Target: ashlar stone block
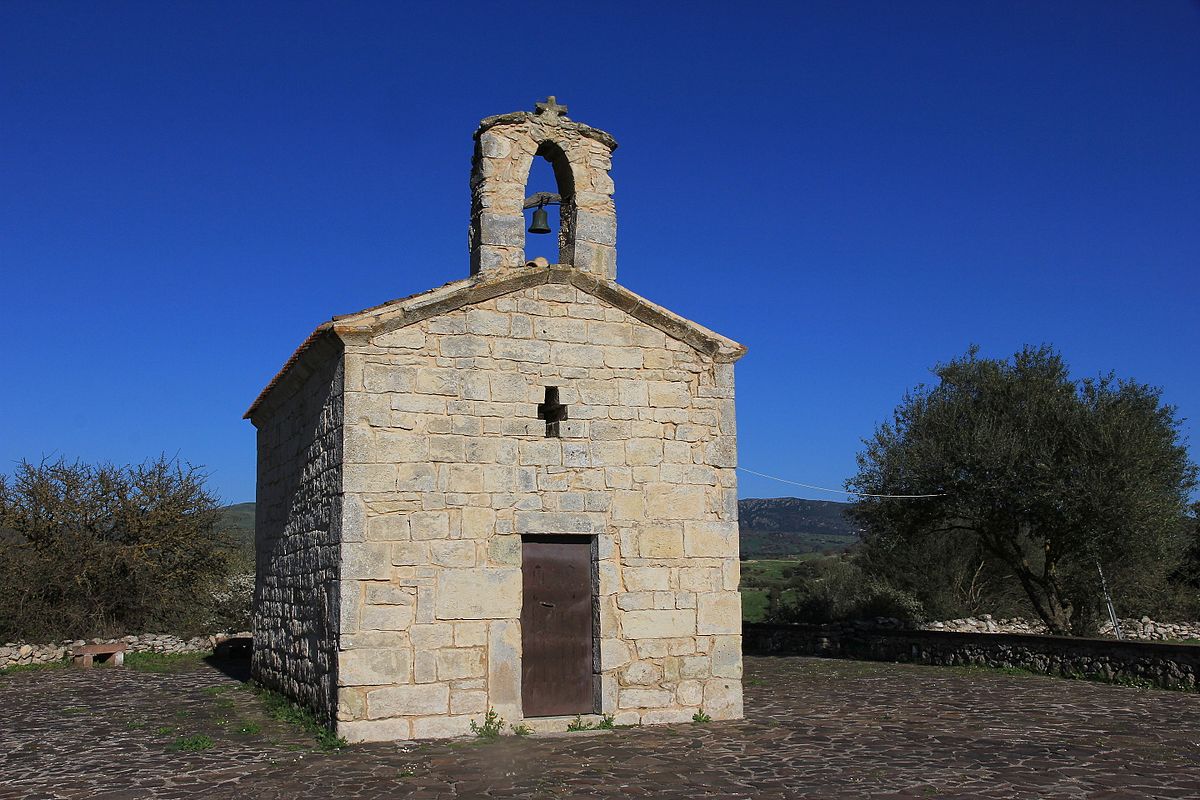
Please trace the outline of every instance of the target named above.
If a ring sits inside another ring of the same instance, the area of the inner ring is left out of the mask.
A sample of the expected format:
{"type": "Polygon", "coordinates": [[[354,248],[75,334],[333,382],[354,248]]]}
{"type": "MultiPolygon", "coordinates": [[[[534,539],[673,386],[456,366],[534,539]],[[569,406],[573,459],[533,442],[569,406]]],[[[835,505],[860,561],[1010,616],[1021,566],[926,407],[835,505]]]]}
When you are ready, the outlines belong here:
{"type": "Polygon", "coordinates": [[[357,648],[340,652],[338,656],[338,683],[342,686],[377,685],[396,683],[400,679],[407,680],[411,663],[411,651],[406,648],[393,648],[379,649],[357,648]]]}
{"type": "Polygon", "coordinates": [[[418,540],[444,539],[449,537],[450,533],[449,511],[417,511],[410,514],[410,526],[413,539],[418,540]]]}
{"type": "Polygon", "coordinates": [[[521,716],[520,655],[521,640],[519,623],[515,618],[490,622],[489,627],[487,674],[490,706],[507,719],[517,719],[521,716]]]}
{"type": "Polygon", "coordinates": [[[740,679],[743,673],[742,643],[740,635],[713,636],[713,642],[711,654],[712,668],[712,676],[717,677],[740,679]]]}
{"type": "Polygon", "coordinates": [[[696,616],[694,611],[686,609],[682,610],[653,610],[625,611],[621,616],[621,630],[627,639],[660,639],[692,635],[696,632],[696,616]]]}
{"type": "Polygon", "coordinates": [[[661,439],[633,438],[627,441],[625,445],[628,460],[627,463],[632,466],[657,465],[663,461],[663,443],[661,439]]]}
{"type": "Polygon", "coordinates": [[[394,584],[367,583],[365,587],[366,602],[371,605],[413,605],[416,601],[416,592],[414,588],[398,586],[394,584]]]}
{"type": "Polygon", "coordinates": [[[380,742],[410,739],[411,733],[411,722],[406,718],[391,718],[393,719],[339,721],[336,729],[339,736],[343,737],[350,743],[380,742]]]}
{"type": "Polygon", "coordinates": [[[661,381],[652,381],[647,383],[649,406],[656,408],[688,408],[692,402],[690,393],[687,384],[671,381],[667,382],[661,381]]]}
{"type": "Polygon", "coordinates": [[[638,535],[638,553],[642,558],[661,559],[671,559],[684,557],[682,529],[671,527],[655,527],[645,528],[638,535]]]}
{"type": "Polygon", "coordinates": [[[425,333],[419,327],[409,326],[376,336],[373,341],[376,347],[414,350],[423,348],[426,343],[425,333]]]}
{"type": "Polygon", "coordinates": [[[359,629],[365,631],[405,631],[412,625],[415,615],[415,597],[413,603],[402,605],[366,605],[361,608],[359,614],[359,629]]]}
{"type": "Polygon", "coordinates": [[[474,567],[476,558],[476,547],[473,540],[444,540],[431,542],[431,560],[434,565],[449,567],[474,567]]]}
{"type": "Polygon", "coordinates": [[[550,345],[543,341],[529,340],[497,339],[493,341],[492,350],[493,356],[497,359],[506,359],[521,362],[528,362],[543,364],[549,362],[550,345]]]}
{"type": "Polygon", "coordinates": [[[673,696],[671,692],[659,689],[622,689],[619,693],[618,707],[623,708],[659,708],[672,705],[673,696]]]}
{"type": "Polygon", "coordinates": [[[472,715],[447,715],[449,716],[421,717],[412,719],[412,737],[416,739],[433,738],[447,738],[468,735],[470,731],[470,724],[473,719],[472,715]]]}
{"type": "Polygon", "coordinates": [[[647,488],[647,517],[656,520],[695,520],[704,514],[706,507],[706,495],[703,487],[666,484],[658,484],[647,488]]]}
{"type": "Polygon", "coordinates": [[[739,634],[741,630],[741,601],[739,592],[717,592],[697,595],[697,631],[700,635],[721,634],[739,634]]]}
{"type": "Polygon", "coordinates": [[[737,680],[725,678],[715,678],[705,682],[703,709],[713,720],[738,719],[743,717],[743,702],[741,684],[737,680]]]}
{"type": "Polygon", "coordinates": [[[663,679],[663,671],[661,667],[651,661],[634,661],[620,671],[620,678],[623,685],[632,686],[655,686],[663,679]]]}
{"type": "Polygon", "coordinates": [[[452,648],[437,651],[437,672],[439,680],[447,680],[480,677],[484,675],[485,669],[483,648],[452,648]]]}
{"type": "Polygon", "coordinates": [[[376,719],[389,717],[447,713],[449,709],[449,684],[421,684],[393,686],[377,689],[367,692],[367,709],[369,718],[376,719]]]}
{"type": "Polygon", "coordinates": [[[452,714],[481,714],[487,712],[487,690],[469,689],[455,689],[451,691],[450,710],[452,714]]]}
{"type": "Polygon", "coordinates": [[[693,520],[684,521],[684,545],[686,555],[699,557],[738,558],[738,534],[736,522],[693,520]]]}
{"type": "Polygon", "coordinates": [[[436,594],[436,618],[445,620],[464,619],[518,619],[520,615],[521,581],[521,572],[519,568],[486,567],[466,569],[443,569],[438,576],[436,594]]]}
{"type": "Polygon", "coordinates": [[[666,568],[654,567],[628,567],[623,570],[623,578],[626,589],[632,592],[657,591],[667,591],[670,587],[670,570],[666,568]]]}
{"type": "Polygon", "coordinates": [[[341,574],[344,579],[373,580],[386,580],[391,577],[392,568],[390,544],[382,542],[364,542],[360,543],[347,543],[342,545],[342,561],[341,574]]]}
{"type": "Polygon", "coordinates": [[[415,464],[401,464],[394,468],[397,473],[396,483],[393,488],[402,492],[430,492],[435,490],[437,481],[436,468],[431,464],[419,463],[415,464]]]}
{"type": "Polygon", "coordinates": [[[541,533],[554,534],[597,534],[604,533],[606,529],[605,515],[598,512],[549,512],[525,511],[516,513],[516,525],[518,532],[533,534],[541,533]]]}
{"type": "Polygon", "coordinates": [[[607,638],[600,641],[601,655],[601,668],[605,671],[613,670],[621,667],[629,662],[632,656],[628,644],[618,639],[607,638]]]}

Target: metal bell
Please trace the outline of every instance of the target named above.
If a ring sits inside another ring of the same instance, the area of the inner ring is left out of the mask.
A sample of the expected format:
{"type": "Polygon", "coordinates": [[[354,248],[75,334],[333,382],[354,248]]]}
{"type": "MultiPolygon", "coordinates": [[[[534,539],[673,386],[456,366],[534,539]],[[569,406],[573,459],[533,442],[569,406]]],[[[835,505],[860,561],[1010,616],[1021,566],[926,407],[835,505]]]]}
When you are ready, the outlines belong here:
{"type": "Polygon", "coordinates": [[[548,214],[543,206],[538,206],[534,212],[531,225],[528,229],[528,233],[541,234],[547,234],[551,232],[548,219],[548,214]]]}

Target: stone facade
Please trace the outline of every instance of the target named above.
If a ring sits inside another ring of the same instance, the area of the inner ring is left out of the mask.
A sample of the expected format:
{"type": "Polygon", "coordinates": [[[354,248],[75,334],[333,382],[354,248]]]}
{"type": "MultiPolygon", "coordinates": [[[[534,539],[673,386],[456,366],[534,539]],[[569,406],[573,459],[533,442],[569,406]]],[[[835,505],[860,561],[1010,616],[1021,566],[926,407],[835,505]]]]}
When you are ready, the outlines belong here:
{"type": "Polygon", "coordinates": [[[260,429],[259,584],[255,666],[266,681],[315,709],[352,742],[462,735],[490,709],[539,730],[566,728],[567,718],[526,717],[522,705],[522,536],[553,533],[591,544],[592,564],[594,711],[626,724],[686,721],[699,711],[717,720],[741,717],[741,647],[733,364],[745,349],[616,285],[609,156],[615,144],[607,134],[568,121],[561,113],[517,114],[485,120],[476,138],[471,278],[326,323],[311,336],[247,414],[260,429]],[[535,154],[554,162],[563,199],[562,265],[522,262],[524,179],[535,154]],[[568,411],[553,427],[537,413],[553,392],[568,411]],[[521,231],[502,242],[489,230],[521,231]]]}
{"type": "Polygon", "coordinates": [[[331,346],[308,375],[295,369],[288,384],[278,387],[254,418],[258,429],[258,467],[256,521],[256,573],[253,621],[255,644],[252,661],[254,679],[297,700],[330,724],[335,719],[337,702],[336,650],[338,615],[337,598],[342,517],[343,363],[337,350],[331,346]]]}

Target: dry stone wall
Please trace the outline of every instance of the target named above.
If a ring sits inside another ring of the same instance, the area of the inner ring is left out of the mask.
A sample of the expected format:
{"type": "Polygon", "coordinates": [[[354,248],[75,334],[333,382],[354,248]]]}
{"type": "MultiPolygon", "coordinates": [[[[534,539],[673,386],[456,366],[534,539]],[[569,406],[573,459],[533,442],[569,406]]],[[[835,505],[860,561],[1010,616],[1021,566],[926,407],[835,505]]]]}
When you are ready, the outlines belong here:
{"type": "Polygon", "coordinates": [[[169,634],[143,634],[112,638],[68,639],[47,643],[10,642],[0,645],[0,670],[18,666],[58,663],[69,658],[74,647],[89,644],[126,644],[126,653],[150,653],[171,654],[209,651],[225,640],[252,636],[250,632],[222,633],[185,638],[169,634]]]}
{"type": "MultiPolygon", "coordinates": [[[[994,618],[989,613],[973,617],[924,623],[917,627],[926,630],[943,630],[959,632],[1003,633],[1043,635],[1048,633],[1048,629],[1041,621],[1016,618],[994,618]]],[[[1200,640],[1200,621],[1190,622],[1163,622],[1144,617],[1119,619],[1122,638],[1135,640],[1164,641],[1200,640]]],[[[1106,621],[1100,625],[1098,633],[1102,636],[1117,636],[1112,623],[1106,621]]],[[[899,626],[899,621],[889,621],[892,625],[899,626]]]]}
{"type": "Polygon", "coordinates": [[[345,356],[345,515],[340,607],[338,732],[353,740],[433,737],[462,734],[491,707],[511,722],[522,721],[520,686],[521,534],[552,533],[595,537],[598,577],[598,686],[601,711],[624,723],[681,721],[702,710],[716,720],[742,716],[733,364],[714,360],[568,283],[534,286],[377,335],[368,343],[347,345],[345,356]],[[535,413],[548,385],[557,387],[568,416],[553,439],[535,413]]]}
{"type": "Polygon", "coordinates": [[[268,405],[254,417],[258,428],[258,476],[256,518],[256,577],[253,620],[255,642],[252,666],[254,677],[264,685],[288,695],[332,725],[336,712],[337,585],[342,508],[342,479],[343,361],[335,357],[326,359],[315,371],[272,394],[268,405]]]}
{"type": "Polygon", "coordinates": [[[745,625],[746,652],[755,655],[802,655],[913,663],[940,666],[966,666],[1022,670],[1065,677],[1189,691],[1200,689],[1200,645],[1154,642],[936,630],[893,630],[871,627],[755,623],[745,625]]]}

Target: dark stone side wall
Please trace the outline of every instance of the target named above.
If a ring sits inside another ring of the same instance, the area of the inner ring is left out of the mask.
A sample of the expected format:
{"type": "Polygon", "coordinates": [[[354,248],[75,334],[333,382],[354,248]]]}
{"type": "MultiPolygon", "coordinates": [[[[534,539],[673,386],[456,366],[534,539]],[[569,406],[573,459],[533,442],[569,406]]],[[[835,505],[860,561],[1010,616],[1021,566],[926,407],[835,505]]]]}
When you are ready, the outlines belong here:
{"type": "Polygon", "coordinates": [[[253,614],[254,644],[251,673],[262,684],[285,695],[312,711],[324,724],[333,725],[336,715],[339,563],[343,496],[342,491],[343,360],[339,354],[325,358],[290,393],[277,389],[284,398],[268,398],[273,404],[258,410],[253,420],[258,429],[258,469],[256,522],[256,577],[253,614]]]}
{"type": "Polygon", "coordinates": [[[1196,691],[1200,686],[1200,645],[1175,644],[1028,635],[962,633],[937,631],[895,631],[867,629],[830,628],[819,626],[748,623],[743,626],[743,648],[746,655],[813,656],[945,666],[973,666],[1022,669],[1050,675],[1196,691]]]}

